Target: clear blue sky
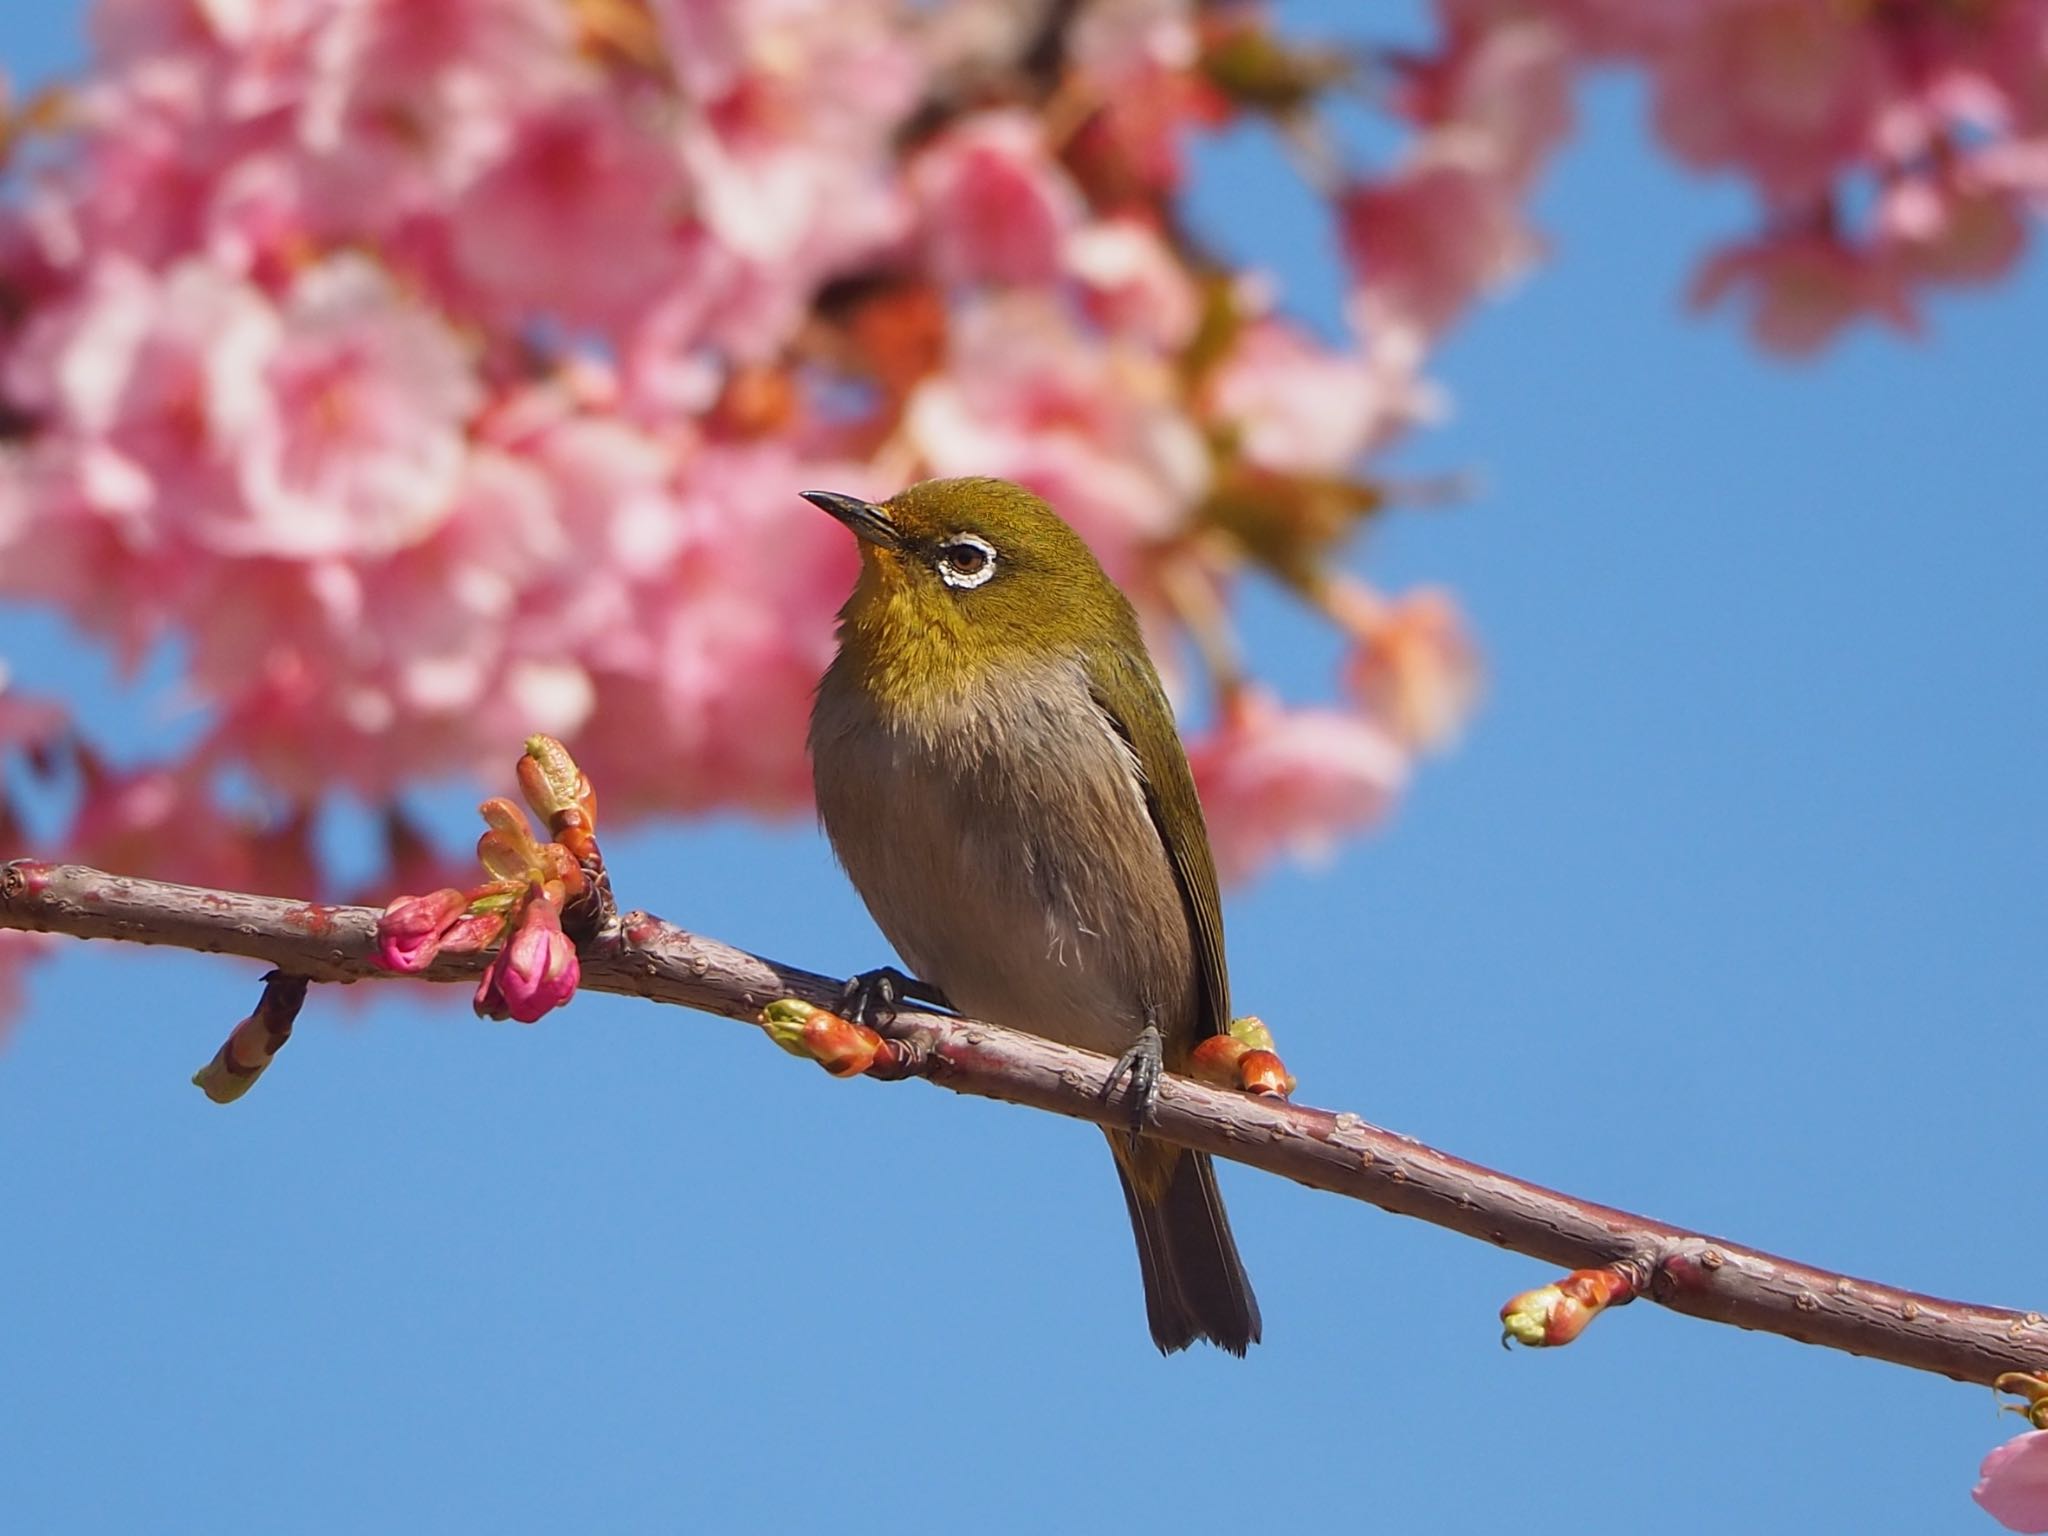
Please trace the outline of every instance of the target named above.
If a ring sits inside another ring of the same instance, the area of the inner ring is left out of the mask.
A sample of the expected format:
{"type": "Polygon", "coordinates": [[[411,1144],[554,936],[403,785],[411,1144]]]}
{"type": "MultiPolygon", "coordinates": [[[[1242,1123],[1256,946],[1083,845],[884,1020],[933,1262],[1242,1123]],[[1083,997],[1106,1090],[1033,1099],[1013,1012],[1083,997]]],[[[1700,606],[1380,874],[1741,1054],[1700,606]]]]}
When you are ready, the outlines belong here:
{"type": "MultiPolygon", "coordinates": [[[[1249,1359],[1156,1356],[1146,1339],[1126,1224],[1098,1137],[1081,1126],[920,1087],[832,1082],[730,1023],[593,996],[535,1030],[476,1023],[459,993],[316,996],[287,1054],[245,1103],[218,1110],[186,1083],[255,995],[249,964],[79,947],[45,970],[0,1072],[0,1512],[20,1532],[724,1529],[1246,1531],[1267,1520],[1381,1531],[1990,1531],[1966,1498],[1978,1457],[2017,1427],[1979,1390],[1633,1306],[1553,1354],[1503,1353],[1494,1310],[1544,1266],[1244,1170],[1224,1170],[1236,1228],[1263,1301],[1269,1341],[1249,1359]]],[[[1384,581],[1448,580],[1465,596],[1492,656],[1491,697],[1462,751],[1426,772],[1394,824],[1319,872],[1286,871],[1232,897],[1227,914],[1239,1000],[1275,1021],[1304,1096],[1585,1195],[1862,1274],[1980,1300],[2048,1306],[2048,1230],[2037,1204],[2048,750],[2039,686],[2048,672],[2048,263],[1988,294],[1938,305],[1925,343],[1861,335],[1814,367],[1785,368],[1676,304],[1691,260],[1747,214],[1737,190],[1685,177],[1646,145],[1637,94],[1604,82],[1541,202],[1557,261],[1466,328],[1441,360],[1459,415],[1404,462],[1481,472],[1485,493],[1454,512],[1402,519],[1362,555],[1384,581]]],[[[884,948],[808,826],[694,825],[608,844],[625,899],[736,942],[829,970],[878,963],[884,948]]],[[[1247,143],[1207,156],[1203,223],[1327,305],[1331,279],[1314,213],[1247,143]]],[[[0,648],[27,686],[67,691],[138,750],[160,718],[45,619],[0,610],[0,648]]],[[[0,10],[0,59],[31,76],[77,53],[66,4],[0,10]]],[[[1253,633],[1263,665],[1305,689],[1323,674],[1301,625],[1266,603],[1253,633]]]]}

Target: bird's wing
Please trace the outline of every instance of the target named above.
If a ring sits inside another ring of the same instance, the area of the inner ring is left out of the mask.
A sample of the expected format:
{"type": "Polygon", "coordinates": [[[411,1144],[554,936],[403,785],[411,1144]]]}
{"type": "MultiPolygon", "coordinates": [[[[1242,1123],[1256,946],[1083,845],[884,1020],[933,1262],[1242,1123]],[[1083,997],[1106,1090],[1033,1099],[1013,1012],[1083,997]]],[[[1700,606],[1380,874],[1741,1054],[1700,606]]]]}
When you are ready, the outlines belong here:
{"type": "Polygon", "coordinates": [[[1192,774],[1159,678],[1143,648],[1101,647],[1086,662],[1092,701],[1137,758],[1151,820],[1167,853],[1186,909],[1201,983],[1201,1035],[1225,1033],[1229,1023],[1229,993],[1217,875],[1192,774]]]}

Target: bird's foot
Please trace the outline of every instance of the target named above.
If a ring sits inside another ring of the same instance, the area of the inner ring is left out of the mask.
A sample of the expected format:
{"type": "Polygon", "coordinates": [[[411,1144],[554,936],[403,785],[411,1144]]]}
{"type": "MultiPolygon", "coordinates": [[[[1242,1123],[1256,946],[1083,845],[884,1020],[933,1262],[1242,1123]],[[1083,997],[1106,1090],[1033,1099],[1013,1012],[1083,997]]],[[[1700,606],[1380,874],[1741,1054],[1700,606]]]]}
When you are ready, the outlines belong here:
{"type": "Polygon", "coordinates": [[[894,1020],[900,1003],[907,1001],[924,1003],[952,1012],[953,1006],[940,989],[892,967],[885,966],[858,974],[847,981],[842,989],[840,1011],[848,1019],[858,1024],[885,1027],[894,1020]]]}
{"type": "Polygon", "coordinates": [[[1152,1118],[1158,1097],[1160,1081],[1164,1069],[1162,1036],[1157,1026],[1148,1023],[1130,1048],[1120,1056],[1103,1086],[1100,1094],[1106,1101],[1114,1096],[1120,1084],[1128,1077],[1130,1085],[1129,1096],[1132,1128],[1141,1131],[1152,1118]]]}
{"type": "Polygon", "coordinates": [[[1232,1020],[1228,1032],[1209,1037],[1196,1046],[1188,1061],[1188,1074],[1216,1086],[1264,1097],[1289,1098],[1297,1083],[1273,1049],[1273,1039],[1267,1027],[1254,1015],[1232,1020]]]}

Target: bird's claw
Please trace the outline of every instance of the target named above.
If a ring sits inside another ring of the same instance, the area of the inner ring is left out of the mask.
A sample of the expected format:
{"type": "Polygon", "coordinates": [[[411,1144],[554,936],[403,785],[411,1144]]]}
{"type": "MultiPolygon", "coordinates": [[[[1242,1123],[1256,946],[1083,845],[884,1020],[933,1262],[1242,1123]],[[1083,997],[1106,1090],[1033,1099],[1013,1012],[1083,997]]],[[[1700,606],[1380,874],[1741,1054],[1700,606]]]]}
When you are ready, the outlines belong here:
{"type": "Polygon", "coordinates": [[[1147,1024],[1131,1047],[1118,1058],[1103,1086],[1102,1097],[1106,1100],[1114,1096],[1120,1084],[1128,1077],[1130,1085],[1129,1097],[1133,1130],[1142,1130],[1152,1118],[1158,1097],[1163,1067],[1163,1040],[1156,1025],[1147,1024]]]}
{"type": "Polygon", "coordinates": [[[892,967],[885,966],[861,973],[849,979],[842,988],[840,1012],[851,1021],[866,1026],[885,1027],[894,1021],[900,1004],[905,1001],[915,1001],[951,1011],[953,1006],[940,989],[892,967]]]}
{"type": "Polygon", "coordinates": [[[902,996],[902,983],[908,979],[892,967],[882,967],[855,975],[845,983],[841,993],[840,1013],[852,1022],[865,1026],[892,1023],[902,996]]]}

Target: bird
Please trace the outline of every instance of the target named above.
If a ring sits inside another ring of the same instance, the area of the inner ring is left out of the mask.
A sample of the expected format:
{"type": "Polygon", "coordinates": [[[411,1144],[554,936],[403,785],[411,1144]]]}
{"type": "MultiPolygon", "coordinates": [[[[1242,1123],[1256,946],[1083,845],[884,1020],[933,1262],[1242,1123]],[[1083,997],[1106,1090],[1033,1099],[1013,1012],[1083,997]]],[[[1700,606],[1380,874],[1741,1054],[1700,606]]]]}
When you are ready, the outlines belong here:
{"type": "Polygon", "coordinates": [[[1189,762],[1133,608],[1079,535],[1038,495],[1000,478],[922,480],[879,504],[836,492],[801,493],[857,536],[860,575],[838,618],[837,650],[816,691],[808,738],[818,816],[838,860],[910,975],[886,966],[851,979],[845,1006],[858,1018],[908,997],[1117,1059],[1103,1093],[1128,1085],[1132,1127],[1107,1131],[1136,1243],[1151,1339],[1166,1354],[1203,1339],[1241,1357],[1262,1335],[1262,1318],[1230,1228],[1210,1157],[1142,1134],[1162,1071],[1180,1070],[1201,1040],[1228,1029],[1230,1004],[1217,874],[1189,762]]]}

